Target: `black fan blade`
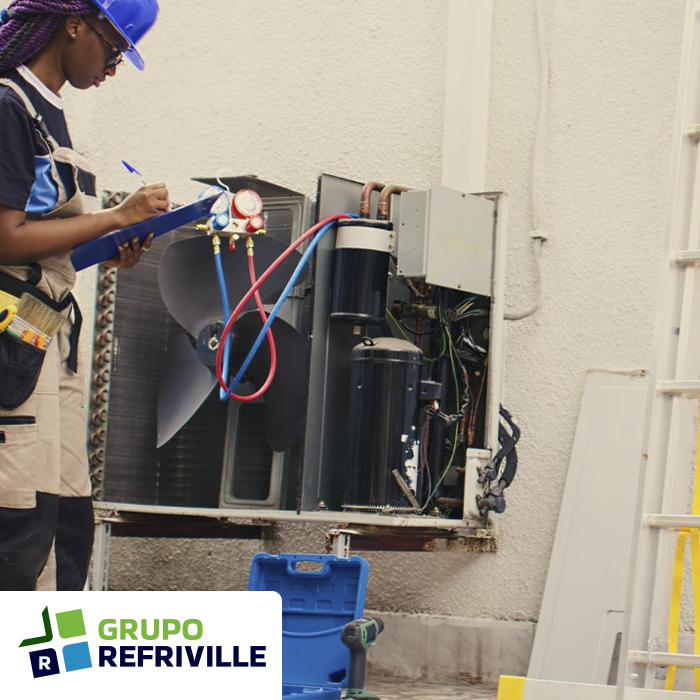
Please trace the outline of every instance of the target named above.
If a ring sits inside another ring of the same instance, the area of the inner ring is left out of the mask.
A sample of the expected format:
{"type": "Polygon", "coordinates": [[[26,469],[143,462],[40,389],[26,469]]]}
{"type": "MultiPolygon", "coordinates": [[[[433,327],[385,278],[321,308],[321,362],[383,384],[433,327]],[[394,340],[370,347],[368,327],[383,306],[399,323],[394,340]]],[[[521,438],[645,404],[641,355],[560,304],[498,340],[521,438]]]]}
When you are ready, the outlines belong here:
{"type": "MultiPolygon", "coordinates": [[[[223,320],[223,308],[211,240],[208,236],[201,235],[174,242],[167,248],[159,267],[159,288],[166,307],[175,320],[196,338],[205,325],[223,320]]],[[[238,243],[235,251],[231,251],[225,241],[221,252],[231,312],[250,288],[247,254],[243,241],[238,243]]],[[[261,297],[267,302],[276,301],[289,280],[301,257],[295,250],[277,269],[260,288],[261,297]]],[[[287,247],[283,242],[264,236],[256,236],[255,241],[255,268],[259,277],[287,247]]],[[[306,269],[298,280],[300,284],[305,277],[306,269]]],[[[252,299],[247,309],[255,306],[252,299]]]]}
{"type": "MultiPolygon", "coordinates": [[[[291,325],[277,317],[271,327],[275,341],[277,354],[277,367],[275,377],[264,397],[266,408],[266,438],[271,449],[275,451],[285,451],[301,438],[305,421],[304,409],[307,387],[308,340],[291,325]]],[[[232,334],[230,370],[232,376],[245,359],[261,330],[263,323],[257,311],[252,311],[243,315],[234,325],[232,334]]],[[[269,345],[266,339],[260,348],[246,374],[260,388],[269,374],[270,362],[269,345]]]]}
{"type": "Polygon", "coordinates": [[[158,403],[157,444],[159,448],[170,440],[187,422],[205,401],[217,383],[215,374],[202,364],[188,337],[182,333],[170,338],[160,380],[158,403]]]}

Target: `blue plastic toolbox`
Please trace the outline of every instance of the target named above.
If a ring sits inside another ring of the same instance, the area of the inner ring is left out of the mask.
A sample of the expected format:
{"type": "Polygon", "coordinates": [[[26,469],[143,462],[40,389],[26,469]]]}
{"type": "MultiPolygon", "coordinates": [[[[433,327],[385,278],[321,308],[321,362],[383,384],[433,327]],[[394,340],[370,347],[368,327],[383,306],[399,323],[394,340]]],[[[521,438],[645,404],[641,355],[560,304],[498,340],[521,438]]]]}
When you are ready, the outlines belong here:
{"type": "Polygon", "coordinates": [[[350,652],[341,639],[341,632],[344,625],[363,616],[369,570],[369,565],[364,559],[354,556],[348,559],[327,555],[284,554],[277,556],[261,553],[252,560],[248,589],[252,591],[276,591],[282,596],[283,628],[282,695],[285,700],[299,698],[312,698],[316,700],[338,700],[349,679],[350,652]],[[302,562],[314,562],[320,565],[319,571],[299,570],[298,564],[302,562]]]}

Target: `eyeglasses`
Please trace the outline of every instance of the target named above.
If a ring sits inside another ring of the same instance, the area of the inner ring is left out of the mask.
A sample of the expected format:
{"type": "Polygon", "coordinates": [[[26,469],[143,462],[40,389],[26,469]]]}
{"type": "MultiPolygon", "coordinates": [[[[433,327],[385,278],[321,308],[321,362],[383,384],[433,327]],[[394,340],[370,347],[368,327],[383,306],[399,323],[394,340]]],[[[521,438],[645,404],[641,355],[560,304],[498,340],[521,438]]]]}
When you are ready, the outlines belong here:
{"type": "Polygon", "coordinates": [[[87,25],[104,43],[109,48],[109,54],[104,67],[108,69],[115,68],[123,62],[122,50],[118,48],[99,32],[93,24],[83,17],[83,20],[87,25]]]}

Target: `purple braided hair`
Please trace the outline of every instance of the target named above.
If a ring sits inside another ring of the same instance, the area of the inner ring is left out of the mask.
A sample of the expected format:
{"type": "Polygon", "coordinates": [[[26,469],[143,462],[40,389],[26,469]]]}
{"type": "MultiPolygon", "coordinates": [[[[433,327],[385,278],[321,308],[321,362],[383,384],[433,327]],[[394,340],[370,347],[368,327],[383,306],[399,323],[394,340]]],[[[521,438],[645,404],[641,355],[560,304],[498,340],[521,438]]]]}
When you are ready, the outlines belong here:
{"type": "Polygon", "coordinates": [[[28,61],[46,47],[51,40],[60,22],[61,17],[93,14],[97,12],[96,6],[87,0],[12,0],[7,8],[0,12],[0,73],[3,73],[28,61]]]}

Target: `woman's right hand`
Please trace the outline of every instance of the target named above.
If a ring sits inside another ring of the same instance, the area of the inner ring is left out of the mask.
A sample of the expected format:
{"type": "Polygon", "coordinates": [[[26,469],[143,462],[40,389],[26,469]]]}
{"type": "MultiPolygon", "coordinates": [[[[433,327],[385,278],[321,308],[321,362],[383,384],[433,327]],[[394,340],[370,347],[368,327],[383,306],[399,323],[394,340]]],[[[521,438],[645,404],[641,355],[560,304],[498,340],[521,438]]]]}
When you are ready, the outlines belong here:
{"type": "Polygon", "coordinates": [[[157,183],[144,186],[128,196],[117,208],[123,223],[122,228],[133,225],[152,218],[170,210],[169,194],[165,183],[157,183]]]}

